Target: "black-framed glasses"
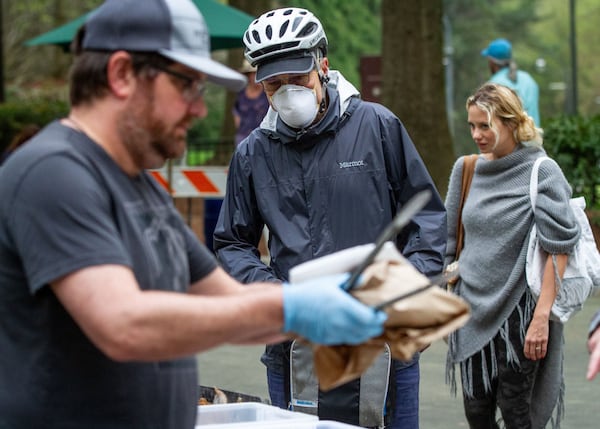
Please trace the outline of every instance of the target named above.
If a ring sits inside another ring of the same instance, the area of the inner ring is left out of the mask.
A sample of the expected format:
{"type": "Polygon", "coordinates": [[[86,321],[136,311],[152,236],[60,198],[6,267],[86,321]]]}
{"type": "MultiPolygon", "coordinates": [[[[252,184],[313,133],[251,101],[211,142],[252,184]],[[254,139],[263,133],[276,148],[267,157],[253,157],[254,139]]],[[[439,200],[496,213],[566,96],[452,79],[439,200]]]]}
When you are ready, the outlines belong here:
{"type": "Polygon", "coordinates": [[[199,99],[204,95],[206,88],[206,81],[192,77],[183,73],[181,73],[164,66],[155,64],[151,64],[150,66],[158,70],[178,79],[183,82],[183,84],[180,89],[183,98],[187,103],[191,103],[199,99]]]}

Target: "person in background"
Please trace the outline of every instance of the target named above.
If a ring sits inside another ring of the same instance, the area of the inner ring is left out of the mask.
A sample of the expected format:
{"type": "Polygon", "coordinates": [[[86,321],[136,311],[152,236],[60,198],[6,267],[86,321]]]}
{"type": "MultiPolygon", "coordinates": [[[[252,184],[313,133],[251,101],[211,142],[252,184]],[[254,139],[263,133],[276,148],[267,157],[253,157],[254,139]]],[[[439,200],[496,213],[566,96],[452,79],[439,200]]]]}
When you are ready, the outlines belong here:
{"type": "Polygon", "coordinates": [[[70,78],[71,109],[68,117],[52,122],[7,160],[0,170],[0,350],[0,428],[99,428],[106,429],[161,428],[194,429],[196,421],[198,394],[197,353],[224,344],[260,344],[278,342],[293,335],[326,344],[360,343],[382,333],[386,315],[360,303],[340,287],[348,278],[343,275],[320,278],[305,284],[280,286],[267,283],[243,285],[226,274],[181,218],[168,194],[145,169],[161,167],[167,159],[179,157],[185,151],[187,130],[195,119],[207,116],[203,95],[207,80],[237,91],[246,84],[244,76],[211,59],[208,27],[191,0],[143,0],[108,0],[90,14],[73,42],[75,57],[70,78]]]}
{"type": "Polygon", "coordinates": [[[256,67],[251,66],[249,62],[244,59],[243,64],[239,71],[247,77],[248,83],[244,89],[237,94],[233,107],[233,112],[234,123],[236,128],[235,141],[236,146],[249,135],[251,131],[258,127],[267,112],[269,107],[269,103],[261,83],[256,83],[256,67]]]}
{"type": "MultiPolygon", "coordinates": [[[[448,340],[447,375],[452,391],[456,391],[455,366],[459,364],[465,413],[470,429],[497,429],[496,408],[500,409],[505,429],[544,428],[556,410],[556,423],[562,418],[564,385],[563,376],[563,332],[561,323],[550,320],[551,307],[556,296],[557,275],[564,274],[567,257],[577,242],[580,232],[569,203],[571,189],[559,166],[549,161],[541,164],[535,216],[531,207],[529,188],[532,166],[537,158],[546,155],[542,147],[541,131],[525,111],[517,94],[511,88],[488,82],[467,99],[468,121],[472,137],[481,154],[477,160],[471,185],[462,213],[465,241],[459,261],[460,278],[453,291],[470,304],[472,314],[465,326],[450,335],[448,340]],[[525,265],[529,234],[535,221],[541,246],[548,254],[540,297],[536,303],[526,282],[525,265]]],[[[450,264],[455,258],[457,210],[459,206],[464,156],[456,161],[451,174],[446,201],[448,216],[448,243],[445,264],[450,264]]]]}
{"type": "Polygon", "coordinates": [[[31,123],[26,125],[14,136],[9,145],[3,152],[0,156],[0,165],[2,165],[11,154],[22,145],[31,139],[41,128],[36,124],[31,123]]]}
{"type": "Polygon", "coordinates": [[[486,48],[481,51],[481,55],[487,58],[490,71],[492,75],[488,82],[500,84],[508,87],[514,90],[520,97],[525,111],[533,118],[535,126],[540,127],[539,100],[539,88],[533,77],[525,71],[517,69],[517,65],[513,58],[512,51],[512,45],[507,39],[499,38],[491,42],[486,48]]]}
{"type": "MultiPolygon", "coordinates": [[[[237,93],[234,103],[232,112],[236,131],[234,141],[236,147],[253,130],[259,125],[268,110],[269,104],[261,84],[255,81],[256,72],[256,68],[251,66],[245,59],[239,72],[245,75],[248,81],[247,85],[242,90],[237,93]]],[[[222,204],[223,198],[206,198],[204,202],[205,215],[204,220],[204,230],[206,245],[213,252],[213,236],[214,230],[222,204]]],[[[261,243],[261,253],[265,253],[264,239],[261,243]]]]}
{"type": "MultiPolygon", "coordinates": [[[[252,22],[244,36],[247,60],[257,68],[256,80],[262,84],[270,103],[269,111],[261,124],[236,149],[229,168],[226,194],[214,237],[215,252],[224,269],[244,284],[257,281],[279,283],[287,281],[290,269],[303,262],[354,246],[374,242],[404,204],[419,191],[429,189],[433,196],[427,205],[395,239],[398,248],[419,271],[431,277],[441,271],[446,240],[446,217],[442,201],[425,166],[401,121],[384,106],[362,101],[359,92],[340,73],[329,68],[327,37],[320,21],[308,10],[290,7],[267,12],[252,22]],[[269,231],[270,264],[261,261],[257,247],[265,224],[269,231]]],[[[391,420],[389,428],[418,429],[419,379],[419,354],[408,362],[394,361],[392,368],[393,390],[389,392],[391,420]]],[[[267,381],[272,404],[286,409],[291,400],[288,385],[289,352],[290,342],[267,347],[262,359],[267,368],[267,381]]],[[[349,405],[358,395],[356,389],[332,404],[342,409],[324,414],[326,393],[319,397],[319,416],[350,423],[356,419],[349,405]]]]}
{"type": "Polygon", "coordinates": [[[588,380],[593,380],[600,370],[600,328],[600,310],[594,316],[590,324],[587,344],[590,355],[587,372],[586,376],[588,380]]]}
{"type": "MultiPolygon", "coordinates": [[[[233,114],[237,131],[235,137],[235,142],[236,146],[256,128],[257,128],[268,111],[269,103],[261,83],[256,82],[256,67],[252,66],[245,58],[243,64],[239,71],[244,74],[248,80],[248,84],[244,90],[239,92],[234,103],[233,114]]],[[[268,251],[266,243],[268,236],[268,231],[266,227],[258,247],[262,256],[268,256],[268,251]]]]}

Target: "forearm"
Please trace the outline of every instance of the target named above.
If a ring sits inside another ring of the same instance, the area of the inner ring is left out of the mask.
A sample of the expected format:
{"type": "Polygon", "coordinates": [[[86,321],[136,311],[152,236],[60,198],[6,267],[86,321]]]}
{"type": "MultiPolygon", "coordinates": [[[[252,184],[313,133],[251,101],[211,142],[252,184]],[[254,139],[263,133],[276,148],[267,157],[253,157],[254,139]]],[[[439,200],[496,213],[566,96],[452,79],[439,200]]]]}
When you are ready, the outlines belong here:
{"type": "Polygon", "coordinates": [[[273,285],[244,286],[234,281],[219,268],[194,285],[195,291],[203,295],[193,295],[160,290],[145,291],[140,289],[130,269],[120,266],[99,266],[81,270],[55,282],[51,287],[65,308],[88,337],[100,350],[113,359],[122,361],[135,360],[161,360],[192,354],[228,342],[250,342],[253,338],[257,341],[280,334],[283,326],[283,308],[281,287],[273,285]]]}
{"type": "Polygon", "coordinates": [[[262,282],[275,282],[279,283],[282,280],[278,278],[273,269],[262,262],[258,249],[248,244],[241,243],[220,248],[217,251],[217,257],[221,265],[226,272],[237,280],[243,283],[262,282]]]}
{"type": "MultiPolygon", "coordinates": [[[[431,198],[423,210],[413,217],[410,224],[400,236],[400,242],[402,253],[420,272],[428,276],[432,276],[438,274],[442,271],[444,263],[444,256],[446,252],[448,232],[446,211],[444,204],[426,170],[423,170],[419,175],[422,179],[413,184],[404,184],[401,191],[397,197],[400,201],[402,195],[413,195],[423,189],[429,189],[432,193],[431,198]]],[[[397,210],[401,210],[401,204],[397,210]]]]}
{"type": "MultiPolygon", "coordinates": [[[[214,247],[218,261],[225,271],[237,280],[243,283],[262,282],[277,282],[281,279],[278,279],[271,267],[262,262],[260,252],[258,248],[262,233],[264,227],[262,223],[254,227],[244,224],[244,226],[230,224],[228,219],[236,217],[230,214],[228,218],[223,220],[215,229],[214,240],[214,247]]],[[[240,215],[241,218],[248,218],[253,216],[247,215],[240,215]]]]}
{"type": "MultiPolygon", "coordinates": [[[[543,279],[539,298],[538,299],[534,313],[534,318],[539,317],[549,319],[552,307],[558,291],[559,286],[556,279],[552,255],[548,255],[544,270],[543,279]]],[[[568,255],[561,254],[556,256],[555,254],[558,274],[562,280],[566,267],[568,255]]]]}
{"type": "MultiPolygon", "coordinates": [[[[524,350],[525,356],[529,359],[536,360],[544,358],[547,352],[550,332],[550,317],[552,306],[557,295],[558,287],[552,255],[548,255],[545,266],[540,295],[536,304],[533,316],[528,328],[525,339],[524,350]]],[[[557,265],[556,269],[560,278],[562,278],[566,267],[567,255],[555,255],[557,265]]]]}
{"type": "Polygon", "coordinates": [[[128,345],[124,350],[126,360],[161,360],[201,352],[226,343],[241,344],[263,344],[269,341],[280,341],[283,324],[282,294],[279,287],[259,288],[248,293],[217,297],[206,297],[200,296],[191,298],[172,293],[154,292],[144,293],[145,310],[130,319],[123,330],[127,338],[123,338],[119,343],[128,345]]]}
{"type": "MultiPolygon", "coordinates": [[[[587,344],[588,350],[590,355],[586,377],[589,380],[593,380],[596,376],[600,369],[600,329],[598,329],[598,320],[593,320],[593,328],[590,328],[590,335],[587,344]]],[[[598,319],[600,313],[598,313],[594,319],[598,319]]]]}
{"type": "MultiPolygon", "coordinates": [[[[190,287],[190,293],[204,295],[204,296],[216,294],[217,295],[238,294],[254,294],[260,290],[270,289],[274,287],[281,287],[280,283],[254,283],[247,285],[242,285],[234,279],[226,274],[222,269],[218,269],[214,274],[219,275],[219,279],[215,281],[200,281],[190,287]],[[218,285],[219,289],[211,290],[211,285],[218,285]]],[[[270,332],[266,334],[258,334],[254,336],[250,335],[237,343],[238,344],[274,343],[283,341],[289,337],[278,332],[274,335],[270,332]]]]}
{"type": "Polygon", "coordinates": [[[259,284],[244,286],[227,276],[219,267],[193,286],[197,295],[161,290],[142,290],[128,266],[106,265],[85,268],[53,282],[51,288],[66,310],[93,344],[111,359],[119,361],[159,361],[194,354],[225,343],[247,344],[281,341],[281,332],[294,333],[319,344],[358,344],[382,333],[386,314],[360,303],[340,287],[348,279],[346,274],[322,277],[296,285],[259,284]]]}
{"type": "Polygon", "coordinates": [[[275,334],[269,333],[265,335],[258,335],[250,337],[244,339],[239,341],[231,342],[232,344],[241,345],[269,344],[274,344],[279,343],[290,340],[294,337],[289,335],[283,334],[279,332],[275,334]]]}
{"type": "Polygon", "coordinates": [[[423,210],[414,220],[414,228],[409,235],[408,240],[402,251],[403,255],[424,275],[431,276],[438,274],[442,271],[444,263],[444,255],[446,251],[447,241],[447,232],[446,215],[443,207],[435,206],[431,209],[423,210]]]}

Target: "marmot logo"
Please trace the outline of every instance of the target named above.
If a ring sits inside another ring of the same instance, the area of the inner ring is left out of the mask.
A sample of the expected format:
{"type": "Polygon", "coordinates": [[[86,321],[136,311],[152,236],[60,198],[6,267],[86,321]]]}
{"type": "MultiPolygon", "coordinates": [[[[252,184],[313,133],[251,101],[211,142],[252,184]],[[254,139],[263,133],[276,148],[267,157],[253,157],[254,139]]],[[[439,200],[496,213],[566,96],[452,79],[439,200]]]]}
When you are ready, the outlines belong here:
{"type": "Polygon", "coordinates": [[[360,160],[358,161],[352,161],[340,162],[338,163],[340,168],[347,168],[364,166],[367,164],[363,161],[365,160],[360,160]]]}

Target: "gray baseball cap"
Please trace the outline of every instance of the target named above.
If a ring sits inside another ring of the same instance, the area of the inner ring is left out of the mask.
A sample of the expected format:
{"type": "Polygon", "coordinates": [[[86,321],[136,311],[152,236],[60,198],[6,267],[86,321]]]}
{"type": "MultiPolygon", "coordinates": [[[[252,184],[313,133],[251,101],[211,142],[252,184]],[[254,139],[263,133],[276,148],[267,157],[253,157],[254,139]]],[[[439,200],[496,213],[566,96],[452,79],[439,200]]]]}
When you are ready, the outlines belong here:
{"type": "Polygon", "coordinates": [[[207,80],[232,90],[241,90],[247,83],[246,77],[234,70],[212,59],[210,55],[210,38],[205,20],[196,6],[189,0],[106,0],[100,7],[90,14],[85,23],[85,33],[82,45],[83,50],[93,50],[112,51],[121,50],[147,52],[157,52],[166,57],[207,75],[207,80]]]}

